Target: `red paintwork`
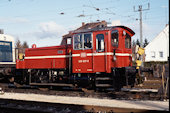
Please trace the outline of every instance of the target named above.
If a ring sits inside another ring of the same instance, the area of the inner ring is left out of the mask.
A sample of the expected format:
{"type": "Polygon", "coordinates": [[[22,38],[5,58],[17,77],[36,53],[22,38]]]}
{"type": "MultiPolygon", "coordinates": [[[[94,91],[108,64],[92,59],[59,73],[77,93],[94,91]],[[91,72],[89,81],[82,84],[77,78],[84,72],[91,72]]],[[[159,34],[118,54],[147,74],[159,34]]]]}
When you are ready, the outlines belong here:
{"type": "Polygon", "coordinates": [[[70,49],[71,51],[71,46],[55,46],[51,47],[47,47],[35,48],[30,48],[25,50],[25,57],[24,61],[19,61],[19,62],[17,61],[16,65],[17,69],[23,68],[21,69],[66,69],[68,66],[68,60],[67,62],[68,58],[67,57],[59,58],[41,58],[31,59],[27,59],[27,57],[36,57],[53,56],[64,56],[68,55],[69,51],[70,49]],[[63,51],[63,53],[56,53],[59,51],[63,51]]]}
{"type": "MultiPolygon", "coordinates": [[[[94,56],[93,59],[94,59],[93,66],[94,64],[93,68],[95,72],[105,72],[107,69],[107,63],[106,56],[94,56]]],[[[107,45],[108,39],[108,35],[106,35],[106,32],[108,31],[96,31],[98,32],[94,32],[93,37],[94,43],[93,44],[93,48],[94,46],[93,50],[95,53],[100,54],[104,53],[105,52],[97,52],[96,49],[96,35],[99,34],[103,34],[105,38],[104,41],[105,43],[105,51],[106,49],[105,53],[107,51],[108,53],[108,50],[106,48],[108,48],[108,43],[107,45]]]]}
{"type": "Polygon", "coordinates": [[[126,31],[131,37],[135,34],[134,33],[131,29],[124,27],[114,27],[109,29],[94,31],[89,31],[92,33],[93,43],[93,49],[81,50],[76,50],[72,49],[72,45],[68,46],[56,46],[50,47],[34,48],[26,49],[24,61],[17,61],[16,65],[17,69],[68,69],[69,61],[69,50],[72,54],[72,73],[91,73],[102,72],[111,73],[111,68],[116,67],[120,68],[123,67],[132,66],[132,57],[130,56],[116,56],[117,60],[115,61],[114,62],[112,53],[115,48],[117,54],[132,54],[132,50],[130,49],[125,48],[125,36],[123,35],[123,31],[126,31]],[[103,52],[96,52],[96,35],[99,34],[103,34],[105,38],[104,40],[105,46],[105,51],[103,52]],[[119,32],[119,44],[118,48],[112,46],[111,43],[111,31],[113,30],[118,30],[119,32]],[[57,58],[38,58],[41,57],[45,57],[47,56],[57,56],[57,58]],[[64,52],[59,54],[58,55],[57,51],[60,50],[64,52]],[[35,57],[33,59],[30,57],[35,57]]]}
{"type": "MultiPolygon", "coordinates": [[[[116,53],[123,54],[132,54],[132,50],[130,49],[125,48],[125,36],[123,36],[123,32],[124,30],[131,36],[135,35],[133,34],[135,33],[131,33],[126,29],[122,29],[124,28],[115,27],[117,28],[109,29],[110,30],[94,31],[93,34],[93,49],[91,50],[73,50],[73,54],[77,54],[86,53],[86,54],[90,53],[103,54],[108,53],[113,53],[113,49],[116,49],[116,53]],[[105,44],[105,52],[96,52],[96,35],[98,34],[103,34],[105,38],[104,40],[105,44]],[[118,48],[112,46],[111,43],[111,31],[113,30],[118,30],[119,32],[119,44],[118,48]]],[[[111,68],[115,67],[119,68],[123,67],[132,66],[132,57],[130,56],[116,56],[117,60],[115,61],[113,61],[113,55],[100,55],[96,56],[94,55],[92,56],[83,58],[79,57],[73,57],[73,70],[72,68],[73,73],[91,73],[102,72],[111,73],[111,68]],[[89,60],[90,62],[83,63],[79,63],[79,60],[89,60]],[[87,69],[92,69],[92,71],[87,71],[87,69]]]]}

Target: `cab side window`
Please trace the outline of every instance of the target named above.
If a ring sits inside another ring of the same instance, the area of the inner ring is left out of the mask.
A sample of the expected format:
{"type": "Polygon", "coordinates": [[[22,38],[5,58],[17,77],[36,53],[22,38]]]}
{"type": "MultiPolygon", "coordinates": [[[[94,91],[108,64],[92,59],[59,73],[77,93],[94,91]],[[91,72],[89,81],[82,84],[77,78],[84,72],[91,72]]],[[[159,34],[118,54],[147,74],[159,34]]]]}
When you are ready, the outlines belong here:
{"type": "Polygon", "coordinates": [[[113,30],[115,31],[112,31],[111,36],[111,43],[113,47],[118,47],[118,41],[119,41],[118,37],[119,35],[117,30],[113,30]]]}
{"type": "Polygon", "coordinates": [[[83,44],[82,41],[82,35],[80,34],[76,34],[78,35],[74,35],[74,49],[78,49],[76,50],[81,49],[82,49],[83,44]]]}
{"type": "Polygon", "coordinates": [[[103,34],[100,34],[96,35],[96,51],[99,52],[103,52],[104,50],[104,35],[103,34]]]}
{"type": "Polygon", "coordinates": [[[86,33],[84,34],[77,34],[73,36],[74,41],[73,39],[74,44],[73,42],[74,46],[74,49],[77,50],[92,49],[92,33],[86,33]]]}
{"type": "Polygon", "coordinates": [[[130,50],[131,46],[131,39],[130,35],[126,33],[125,42],[125,48],[129,48],[130,50]]]}
{"type": "Polygon", "coordinates": [[[92,48],[92,39],[91,34],[84,34],[84,47],[85,49],[89,49],[92,48]]]}
{"type": "Polygon", "coordinates": [[[67,38],[67,45],[71,45],[71,38],[67,38]]]}

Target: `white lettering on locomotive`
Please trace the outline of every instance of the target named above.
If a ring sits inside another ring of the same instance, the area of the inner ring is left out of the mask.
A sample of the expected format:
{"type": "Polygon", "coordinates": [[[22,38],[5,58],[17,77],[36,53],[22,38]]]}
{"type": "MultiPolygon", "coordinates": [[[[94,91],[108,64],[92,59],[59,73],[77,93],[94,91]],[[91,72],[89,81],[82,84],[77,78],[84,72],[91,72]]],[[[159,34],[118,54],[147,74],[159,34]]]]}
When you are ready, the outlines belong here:
{"type": "Polygon", "coordinates": [[[91,69],[87,69],[87,71],[94,71],[91,69]]]}
{"type": "Polygon", "coordinates": [[[89,63],[89,60],[78,60],[78,63],[89,63]]]}

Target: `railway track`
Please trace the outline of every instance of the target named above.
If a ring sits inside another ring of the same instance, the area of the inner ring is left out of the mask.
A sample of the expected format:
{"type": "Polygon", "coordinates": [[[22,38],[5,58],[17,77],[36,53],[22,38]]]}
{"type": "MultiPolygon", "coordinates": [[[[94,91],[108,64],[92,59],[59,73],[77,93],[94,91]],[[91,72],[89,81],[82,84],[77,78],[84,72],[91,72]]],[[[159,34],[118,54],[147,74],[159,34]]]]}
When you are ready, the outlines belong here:
{"type": "Polygon", "coordinates": [[[43,113],[88,113],[86,112],[95,113],[115,113],[119,112],[124,113],[145,113],[143,112],[149,113],[147,112],[151,113],[154,112],[167,113],[168,111],[149,110],[137,109],[119,108],[107,107],[95,106],[87,105],[83,105],[65,104],[52,103],[42,102],[26,101],[16,100],[4,99],[0,99],[0,113],[9,113],[14,112],[21,113],[25,112],[24,113],[43,113]]]}
{"type": "MultiPolygon", "coordinates": [[[[12,113],[10,112],[25,113],[52,113],[75,113],[94,112],[108,112],[106,113],[119,112],[133,113],[142,112],[158,112],[165,113],[169,111],[142,109],[126,108],[98,106],[90,105],[69,104],[59,103],[39,102],[31,100],[32,101],[24,100],[23,100],[2,99],[2,97],[0,100],[0,113],[12,113]]],[[[0,86],[6,94],[7,93],[12,93],[31,94],[38,94],[43,95],[56,96],[79,97],[85,97],[99,99],[106,99],[113,100],[111,99],[122,100],[128,100],[126,101],[133,100],[131,101],[138,100],[160,100],[160,97],[153,93],[131,92],[124,91],[118,92],[111,92],[113,91],[107,92],[96,92],[91,90],[83,89],[70,89],[56,87],[56,89],[53,89],[42,87],[19,86],[17,88],[15,85],[3,84],[1,82],[0,86]]]]}

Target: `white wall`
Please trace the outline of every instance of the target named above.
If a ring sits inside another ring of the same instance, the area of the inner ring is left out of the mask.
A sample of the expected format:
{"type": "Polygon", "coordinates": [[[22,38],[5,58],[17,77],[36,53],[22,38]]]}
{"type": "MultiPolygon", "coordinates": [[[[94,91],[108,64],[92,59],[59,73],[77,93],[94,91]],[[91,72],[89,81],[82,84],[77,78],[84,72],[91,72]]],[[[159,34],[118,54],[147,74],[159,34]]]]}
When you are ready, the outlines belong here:
{"type": "Polygon", "coordinates": [[[167,25],[165,29],[154,38],[148,45],[148,46],[145,47],[145,52],[146,56],[145,58],[145,62],[156,61],[168,61],[169,53],[169,25],[167,25]],[[161,58],[160,53],[161,52],[163,52],[163,56],[161,58]],[[155,52],[155,56],[154,54],[155,52]]]}

